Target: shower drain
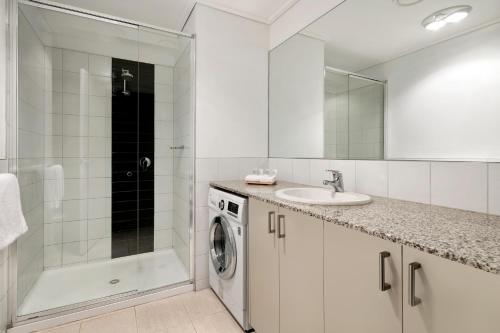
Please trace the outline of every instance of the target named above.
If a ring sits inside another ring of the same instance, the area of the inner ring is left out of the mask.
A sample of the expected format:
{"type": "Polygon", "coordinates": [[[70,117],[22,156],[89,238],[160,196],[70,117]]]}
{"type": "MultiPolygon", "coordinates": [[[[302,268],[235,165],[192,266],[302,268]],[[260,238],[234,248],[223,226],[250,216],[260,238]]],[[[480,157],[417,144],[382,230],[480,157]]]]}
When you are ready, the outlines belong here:
{"type": "Polygon", "coordinates": [[[113,285],[118,283],[121,281],[118,279],[113,279],[108,282],[113,285]]]}

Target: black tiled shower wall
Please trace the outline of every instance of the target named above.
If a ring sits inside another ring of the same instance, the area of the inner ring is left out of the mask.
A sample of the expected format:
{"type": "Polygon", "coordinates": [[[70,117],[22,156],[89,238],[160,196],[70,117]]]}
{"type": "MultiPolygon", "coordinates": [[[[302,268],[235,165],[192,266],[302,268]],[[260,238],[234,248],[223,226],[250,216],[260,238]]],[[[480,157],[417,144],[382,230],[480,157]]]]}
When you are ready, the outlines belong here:
{"type": "Polygon", "coordinates": [[[113,58],[112,63],[112,166],[112,258],[120,257],[154,251],[154,65],[126,60],[113,58]],[[124,84],[122,76],[122,69],[127,69],[133,75],[132,79],[126,82],[126,90],[129,94],[124,94],[124,84]],[[146,157],[151,160],[151,165],[147,168],[140,167],[139,160],[146,157]]]}

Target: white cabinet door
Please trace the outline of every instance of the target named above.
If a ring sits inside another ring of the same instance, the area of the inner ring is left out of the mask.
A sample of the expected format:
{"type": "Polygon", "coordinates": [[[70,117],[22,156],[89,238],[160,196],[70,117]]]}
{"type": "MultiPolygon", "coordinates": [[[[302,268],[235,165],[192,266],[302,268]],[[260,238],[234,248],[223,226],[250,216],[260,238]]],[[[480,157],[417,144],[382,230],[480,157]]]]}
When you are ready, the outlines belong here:
{"type": "Polygon", "coordinates": [[[402,327],[402,303],[401,245],[374,237],[327,222],[325,226],[324,240],[325,254],[325,333],[401,333],[402,327]],[[385,281],[384,288],[380,285],[385,281]],[[383,271],[384,277],[380,277],[383,271]]]}
{"type": "Polygon", "coordinates": [[[254,199],[250,199],[249,208],[249,290],[250,312],[250,325],[259,333],[279,333],[279,272],[278,241],[276,237],[276,220],[278,213],[278,207],[264,203],[254,199]]]}
{"type": "Polygon", "coordinates": [[[483,271],[408,247],[403,247],[403,263],[405,288],[403,301],[404,307],[404,333],[500,333],[500,275],[493,274],[483,271]],[[409,267],[410,263],[417,263],[421,267],[414,270],[414,281],[411,281],[409,267]],[[420,303],[413,306],[409,304],[412,289],[417,304],[419,299],[420,303]]]}
{"type": "Polygon", "coordinates": [[[280,279],[280,333],[319,333],[324,332],[323,293],[323,221],[291,210],[280,208],[277,231],[279,239],[280,279]]]}

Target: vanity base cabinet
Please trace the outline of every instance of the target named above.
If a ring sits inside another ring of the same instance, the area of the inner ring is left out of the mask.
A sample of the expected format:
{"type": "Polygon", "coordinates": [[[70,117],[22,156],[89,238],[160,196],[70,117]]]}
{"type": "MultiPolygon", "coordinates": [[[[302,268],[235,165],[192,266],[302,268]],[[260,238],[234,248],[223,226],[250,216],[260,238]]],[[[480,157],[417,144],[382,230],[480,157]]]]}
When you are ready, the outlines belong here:
{"type": "Polygon", "coordinates": [[[500,333],[500,276],[442,258],[405,246],[403,250],[403,280],[406,285],[404,291],[404,320],[403,325],[405,333],[469,333],[473,332],[488,333],[500,333]],[[413,267],[413,280],[411,276],[411,267],[413,267]],[[413,297],[413,306],[409,304],[413,297]]]}
{"type": "Polygon", "coordinates": [[[323,221],[306,215],[251,199],[249,206],[249,287],[250,323],[257,333],[302,333],[306,332],[319,333],[324,332],[323,299],[323,221]]]}
{"type": "Polygon", "coordinates": [[[353,230],[327,222],[324,227],[325,310],[325,333],[332,333],[346,332],[353,333],[402,333],[402,298],[401,245],[384,240],[353,230]]]}
{"type": "Polygon", "coordinates": [[[249,206],[249,271],[249,283],[250,323],[257,333],[279,333],[279,270],[278,239],[276,236],[276,226],[278,211],[279,208],[251,198],[249,206]]]}
{"type": "Polygon", "coordinates": [[[279,240],[280,280],[280,333],[302,333],[306,332],[317,333],[324,332],[323,291],[323,221],[291,210],[280,208],[277,231],[279,237],[283,237],[279,240]]]}

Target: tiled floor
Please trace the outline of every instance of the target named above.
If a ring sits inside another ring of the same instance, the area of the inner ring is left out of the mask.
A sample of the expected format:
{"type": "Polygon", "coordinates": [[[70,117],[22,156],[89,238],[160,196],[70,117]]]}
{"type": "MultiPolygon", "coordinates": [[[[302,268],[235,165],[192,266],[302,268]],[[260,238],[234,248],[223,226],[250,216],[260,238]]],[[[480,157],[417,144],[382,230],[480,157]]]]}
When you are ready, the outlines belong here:
{"type": "Polygon", "coordinates": [[[20,314],[25,315],[41,311],[128,292],[148,290],[188,280],[189,274],[173,249],[159,251],[92,263],[82,264],[44,271],[27,296],[19,310],[20,314]],[[119,283],[111,284],[110,280],[118,279],[119,283]]]}
{"type": "Polygon", "coordinates": [[[215,295],[209,288],[198,292],[193,292],[130,308],[44,331],[42,333],[242,333],[242,330],[215,295]]]}

